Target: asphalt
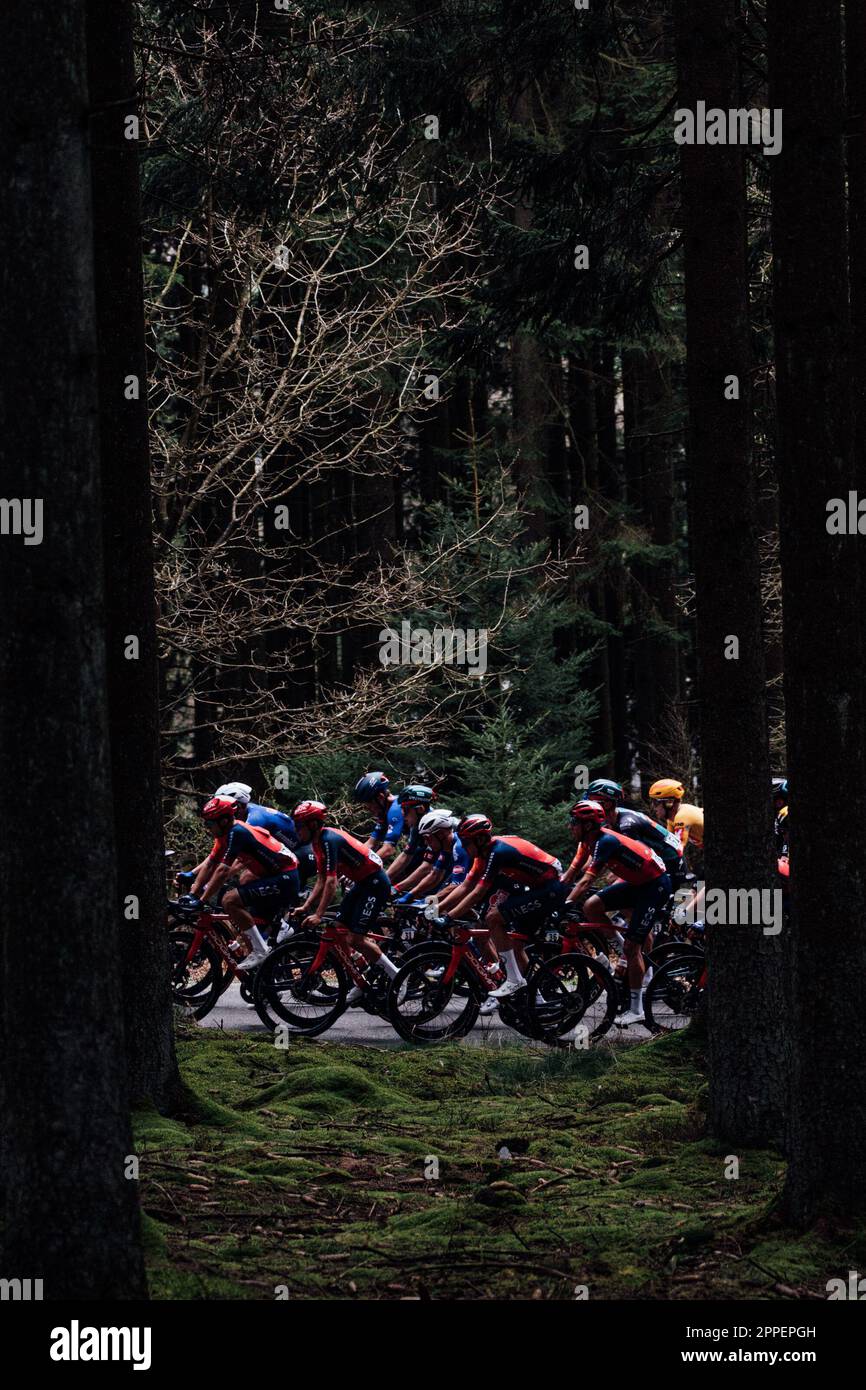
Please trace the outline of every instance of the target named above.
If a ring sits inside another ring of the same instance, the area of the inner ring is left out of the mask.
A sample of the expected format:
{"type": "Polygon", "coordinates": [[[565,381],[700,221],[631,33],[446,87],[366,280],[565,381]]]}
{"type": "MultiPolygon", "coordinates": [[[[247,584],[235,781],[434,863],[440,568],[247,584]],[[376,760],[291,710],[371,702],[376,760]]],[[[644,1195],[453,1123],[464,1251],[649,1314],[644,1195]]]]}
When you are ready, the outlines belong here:
{"type": "MultiPolygon", "coordinates": [[[[347,1009],[324,1036],[330,1041],[388,1047],[403,1045],[388,1022],[359,1008],[347,1009]]],[[[267,1032],[252,1006],[248,1006],[241,997],[239,986],[236,980],[221,998],[216,1008],[201,1022],[201,1026],[263,1034],[267,1032]]],[[[495,1015],[480,1020],[464,1041],[471,1045],[498,1045],[518,1043],[533,1045],[532,1040],[507,1027],[495,1015]]],[[[652,1036],[642,1025],[620,1030],[614,1026],[604,1038],[590,1045],[594,1047],[617,1045],[647,1040],[652,1036]]]]}

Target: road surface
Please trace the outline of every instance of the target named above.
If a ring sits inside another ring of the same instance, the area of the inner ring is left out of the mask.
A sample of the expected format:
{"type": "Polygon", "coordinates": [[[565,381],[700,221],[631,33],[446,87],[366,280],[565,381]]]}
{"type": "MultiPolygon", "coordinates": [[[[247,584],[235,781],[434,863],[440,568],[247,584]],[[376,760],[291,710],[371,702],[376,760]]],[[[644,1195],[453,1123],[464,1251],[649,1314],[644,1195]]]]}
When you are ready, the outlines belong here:
{"type": "MultiPolygon", "coordinates": [[[[401,1045],[401,1041],[388,1022],[359,1008],[348,1009],[324,1035],[331,1042],[361,1043],[386,1047],[401,1045]]],[[[215,1008],[202,1022],[203,1027],[214,1027],[249,1032],[266,1032],[253,1007],[246,1004],[241,997],[238,982],[234,981],[215,1008]]],[[[494,1015],[478,1022],[465,1041],[471,1044],[533,1042],[506,1026],[494,1015]]],[[[646,1041],[651,1035],[642,1025],[620,1030],[615,1025],[602,1040],[603,1044],[646,1041]]]]}

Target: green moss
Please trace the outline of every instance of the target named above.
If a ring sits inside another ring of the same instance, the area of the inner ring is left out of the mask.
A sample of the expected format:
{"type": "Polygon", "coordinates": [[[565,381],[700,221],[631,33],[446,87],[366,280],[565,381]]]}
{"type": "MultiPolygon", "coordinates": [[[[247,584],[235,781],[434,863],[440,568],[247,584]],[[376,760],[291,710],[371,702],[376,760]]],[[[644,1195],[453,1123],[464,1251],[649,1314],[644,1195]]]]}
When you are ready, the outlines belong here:
{"type": "Polygon", "coordinates": [[[170,1120],[146,1111],[136,1117],[137,1142],[147,1156],[142,1173],[146,1249],[154,1298],[273,1298],[280,1284],[298,1298],[504,1297],[570,1297],[574,1283],[588,1283],[591,1297],[690,1298],[784,1297],[778,1286],[815,1293],[856,1255],[866,1263],[866,1232],[794,1234],[779,1227],[773,1213],[785,1171],[779,1155],[755,1150],[740,1154],[740,1178],[725,1179],[725,1153],[703,1135],[704,1076],[701,1043],[679,1036],[624,1050],[554,1052],[522,1046],[375,1049],[311,1040],[280,1052],[264,1037],[195,1029],[178,1044],[188,1090],[181,1114],[170,1120]]]}

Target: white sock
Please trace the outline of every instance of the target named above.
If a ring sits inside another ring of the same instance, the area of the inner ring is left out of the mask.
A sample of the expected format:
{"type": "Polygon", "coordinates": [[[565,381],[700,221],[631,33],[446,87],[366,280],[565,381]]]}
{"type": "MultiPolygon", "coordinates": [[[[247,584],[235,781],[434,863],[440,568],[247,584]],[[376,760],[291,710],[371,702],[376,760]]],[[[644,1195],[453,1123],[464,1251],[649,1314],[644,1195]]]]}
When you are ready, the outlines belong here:
{"type": "Polygon", "coordinates": [[[636,990],[632,989],[630,994],[631,1002],[630,1006],[631,1011],[639,1015],[643,1013],[642,988],[636,990]]]}
{"type": "Polygon", "coordinates": [[[617,930],[613,938],[616,944],[618,951],[622,954],[624,950],[625,940],[624,936],[617,930]]]}
{"type": "Polygon", "coordinates": [[[268,954],[268,950],[267,946],[257,927],[254,926],[245,933],[252,951],[257,956],[268,954]]]}
{"type": "Polygon", "coordinates": [[[382,952],[377,963],[383,968],[390,978],[394,978],[398,974],[399,967],[382,952]]]}
{"type": "Polygon", "coordinates": [[[500,955],[501,962],[505,969],[508,982],[514,984],[523,985],[525,981],[516,960],[515,954],[513,949],[509,950],[503,950],[500,955]]]}

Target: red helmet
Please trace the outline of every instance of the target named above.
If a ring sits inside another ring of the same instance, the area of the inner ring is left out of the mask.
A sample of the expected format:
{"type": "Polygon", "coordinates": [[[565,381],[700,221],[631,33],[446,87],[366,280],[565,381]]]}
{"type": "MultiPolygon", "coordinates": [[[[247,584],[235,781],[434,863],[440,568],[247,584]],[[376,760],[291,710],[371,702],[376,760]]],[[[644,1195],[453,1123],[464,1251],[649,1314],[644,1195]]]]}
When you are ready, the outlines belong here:
{"type": "Polygon", "coordinates": [[[304,800],[292,811],[292,818],[299,823],[316,820],[324,822],[328,812],[324,803],[312,800],[304,800]]]}
{"type": "Polygon", "coordinates": [[[237,801],[224,796],[215,796],[206,803],[201,812],[203,819],[207,821],[213,821],[235,815],[237,808],[237,801]]]}
{"type": "Polygon", "coordinates": [[[572,824],[584,825],[591,824],[603,825],[606,819],[606,813],[603,807],[599,802],[592,800],[582,800],[575,804],[570,811],[569,818],[572,824]]]}
{"type": "Polygon", "coordinates": [[[492,823],[489,818],[481,814],[471,814],[462,818],[457,827],[457,834],[460,839],[492,833],[492,823]]]}

